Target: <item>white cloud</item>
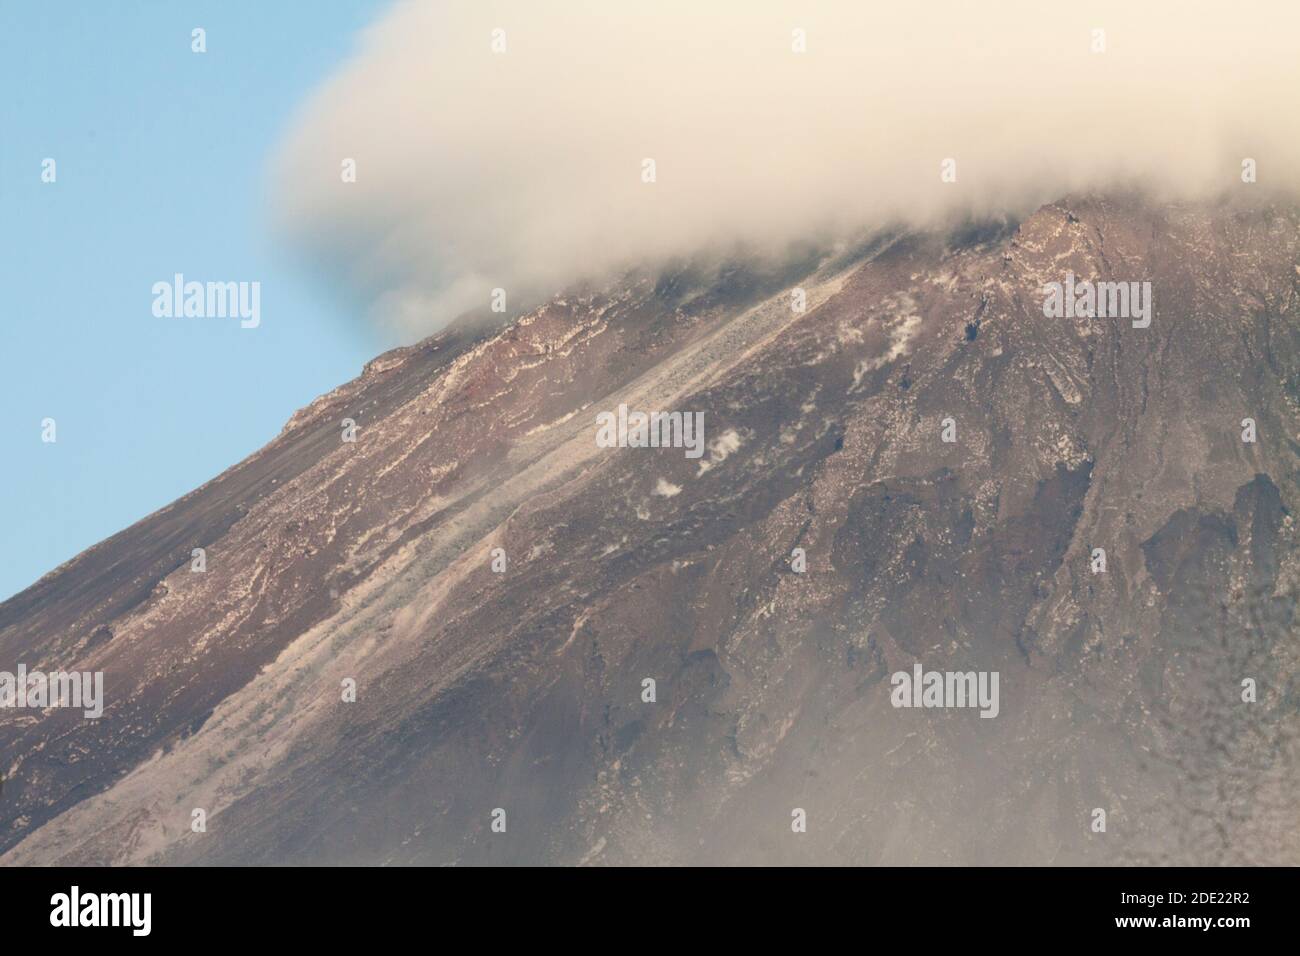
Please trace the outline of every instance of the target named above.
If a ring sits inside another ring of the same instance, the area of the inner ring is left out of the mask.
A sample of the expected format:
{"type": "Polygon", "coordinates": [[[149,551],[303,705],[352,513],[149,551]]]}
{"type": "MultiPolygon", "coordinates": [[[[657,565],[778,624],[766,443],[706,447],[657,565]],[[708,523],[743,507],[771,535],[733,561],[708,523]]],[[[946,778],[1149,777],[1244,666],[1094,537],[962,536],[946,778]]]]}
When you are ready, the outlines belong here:
{"type": "Polygon", "coordinates": [[[855,227],[899,219],[920,223],[957,211],[1017,213],[1068,192],[1134,179],[1173,194],[1295,187],[1300,180],[1300,130],[1293,101],[1300,86],[1300,5],[1281,2],[1093,2],[1083,6],[1039,2],[719,2],[442,1],[401,3],[367,33],[357,56],[317,93],[282,146],[272,176],[285,233],[370,304],[373,316],[409,338],[432,331],[466,310],[485,306],[494,287],[506,288],[512,305],[582,278],[738,240],[776,245],[832,225],[855,227]],[[1243,157],[1258,159],[1260,184],[1242,188],[1238,171],[1243,157]],[[940,162],[957,159],[957,183],[940,182],[940,162]],[[340,162],[356,158],[357,183],[341,182],[340,162]],[[1107,52],[1091,53],[1093,27],[1106,30],[1107,52]],[[507,53],[490,51],[492,29],[505,29],[507,53]],[[657,183],[641,182],[642,159],[656,160],[657,183]],[[795,28],[807,31],[807,53],[790,50],[795,28]]]}

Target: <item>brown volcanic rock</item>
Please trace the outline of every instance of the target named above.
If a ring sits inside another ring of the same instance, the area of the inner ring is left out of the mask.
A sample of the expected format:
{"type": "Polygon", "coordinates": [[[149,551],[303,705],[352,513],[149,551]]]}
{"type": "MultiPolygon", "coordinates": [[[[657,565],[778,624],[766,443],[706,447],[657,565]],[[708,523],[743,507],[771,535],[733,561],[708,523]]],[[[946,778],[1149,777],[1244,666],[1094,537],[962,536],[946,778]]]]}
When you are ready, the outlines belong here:
{"type": "Polygon", "coordinates": [[[1049,204],[1013,231],[892,237],[778,274],[737,267],[645,277],[561,297],[496,333],[453,332],[376,359],[361,378],[300,411],[273,444],[203,488],[71,562],[0,608],[0,666],[105,670],[109,709],[98,723],[65,711],[11,712],[0,729],[8,769],[0,816],[5,862],[828,862],[833,863],[1298,862],[1295,600],[1300,384],[1300,212],[1287,207],[1168,206],[1120,196],[1049,204]],[[625,401],[633,409],[704,411],[709,450],[697,461],[677,449],[601,449],[594,444],[594,416],[625,401]],[[1046,319],[1041,287],[1070,271],[1081,278],[1152,281],[1156,314],[1148,330],[1119,319],[1046,319]],[[998,670],[1001,712],[893,709],[888,676],[918,660],[929,670],[998,670]],[[208,572],[188,572],[189,548],[208,548],[208,572]],[[807,313],[791,312],[788,288],[809,293],[807,313]],[[207,833],[189,832],[193,807],[208,810],[207,833]],[[1108,810],[1108,833],[1089,832],[1094,807],[1108,810]],[[1108,572],[1090,573],[1092,548],[1106,548],[1108,572]],[[792,808],[808,811],[808,833],[791,833],[792,808]],[[1258,422],[1258,443],[1240,441],[1242,417],[1258,422]],[[357,443],[339,441],[343,417],[359,423],[357,443]],[[1242,678],[1258,681],[1259,702],[1241,702],[1242,678]],[[489,831],[495,807],[508,811],[507,833],[489,831]],[[343,679],[357,680],[358,702],[340,701],[343,679]],[[807,551],[807,573],[790,571],[793,548],[807,551]],[[507,553],[505,574],[489,567],[495,547],[507,553]],[[657,701],[641,701],[645,677],[656,679],[657,701]],[[955,419],[956,442],[939,441],[946,417],[955,419]]]}

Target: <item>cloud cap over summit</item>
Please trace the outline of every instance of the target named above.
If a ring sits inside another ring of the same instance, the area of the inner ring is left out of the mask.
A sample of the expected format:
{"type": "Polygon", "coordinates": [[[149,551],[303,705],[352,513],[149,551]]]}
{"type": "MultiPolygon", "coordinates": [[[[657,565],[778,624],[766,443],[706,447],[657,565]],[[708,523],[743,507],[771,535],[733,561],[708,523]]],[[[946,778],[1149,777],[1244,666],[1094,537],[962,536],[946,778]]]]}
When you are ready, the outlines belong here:
{"type": "Polygon", "coordinates": [[[511,307],[589,277],[717,247],[775,248],[829,229],[877,226],[888,219],[924,225],[948,214],[1022,213],[1067,192],[1131,182],[1173,196],[1295,187],[1300,180],[1300,130],[1293,121],[1293,93],[1300,88],[1300,7],[1271,3],[1236,3],[1229,17],[1210,3],[1098,3],[1082,11],[1022,1],[983,6],[936,0],[887,8],[846,2],[698,4],[673,0],[652,5],[501,2],[403,2],[370,29],[353,61],[318,92],[278,151],[271,172],[280,229],[391,331],[406,339],[434,330],[466,310],[486,307],[494,287],[506,289],[511,307]],[[1259,183],[1243,188],[1240,164],[1257,160],[1259,183]],[[956,182],[940,181],[945,159],[955,159],[956,182]],[[343,182],[344,161],[355,160],[356,182],[343,182]],[[646,159],[655,163],[655,182],[642,180],[646,159]]]}

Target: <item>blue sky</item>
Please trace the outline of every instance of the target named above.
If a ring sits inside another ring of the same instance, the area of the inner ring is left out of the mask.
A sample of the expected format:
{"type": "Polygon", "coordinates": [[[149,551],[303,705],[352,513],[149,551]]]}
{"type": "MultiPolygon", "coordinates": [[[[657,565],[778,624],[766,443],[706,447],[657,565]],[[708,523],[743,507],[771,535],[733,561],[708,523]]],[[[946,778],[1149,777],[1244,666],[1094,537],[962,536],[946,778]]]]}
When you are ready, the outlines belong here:
{"type": "Polygon", "coordinates": [[[7,508],[0,526],[0,601],[23,589],[57,565],[205,482],[273,438],[294,410],[359,372],[363,363],[387,345],[303,268],[271,231],[268,160],[310,93],[352,52],[360,30],[389,7],[385,0],[343,0],[306,4],[234,0],[215,2],[4,2],[0,3],[0,323],[0,496],[7,508]],[[155,318],[151,287],[178,272],[197,280],[261,282],[261,326],[242,330],[237,320],[155,318]],[[191,52],[191,30],[206,29],[207,53],[191,52]],[[56,420],[57,442],[41,442],[41,421],[56,420]],[[57,182],[41,182],[44,159],[56,160],[57,182]]]}

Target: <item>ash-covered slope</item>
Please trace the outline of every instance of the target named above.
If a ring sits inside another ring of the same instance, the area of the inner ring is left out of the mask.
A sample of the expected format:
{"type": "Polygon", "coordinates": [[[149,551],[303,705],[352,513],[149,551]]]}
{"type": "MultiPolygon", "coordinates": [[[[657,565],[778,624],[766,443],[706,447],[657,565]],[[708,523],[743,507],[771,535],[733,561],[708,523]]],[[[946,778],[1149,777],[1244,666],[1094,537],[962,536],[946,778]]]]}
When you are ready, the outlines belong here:
{"type": "Polygon", "coordinates": [[[452,333],[376,359],[361,378],[300,411],[275,443],[195,493],[74,560],[0,608],[0,665],[105,671],[107,709],[98,722],[68,710],[3,712],[0,862],[232,863],[815,862],[833,863],[1300,862],[1296,505],[1300,499],[1300,211],[1290,207],[1156,206],[1128,196],[1047,205],[1013,231],[880,238],[860,249],[772,274],[688,272],[564,296],[493,334],[452,333]],[[1153,321],[1044,317],[1042,285],[1067,278],[1152,282],[1153,321]],[[891,707],[891,673],[924,669],[999,673],[999,712],[891,707]],[[596,413],[628,408],[703,413],[707,449],[598,447],[596,413]],[[191,548],[207,549],[207,571],[190,572],[191,548]],[[1254,419],[1258,440],[1242,442],[1242,418],[1254,419]],[[343,418],[357,422],[356,442],[341,441],[343,418]],[[806,811],[807,832],[792,832],[793,809],[806,811]],[[191,831],[194,809],[206,810],[206,832],[191,831]],[[1256,681],[1257,701],[1242,701],[1244,679],[1256,681]]]}

